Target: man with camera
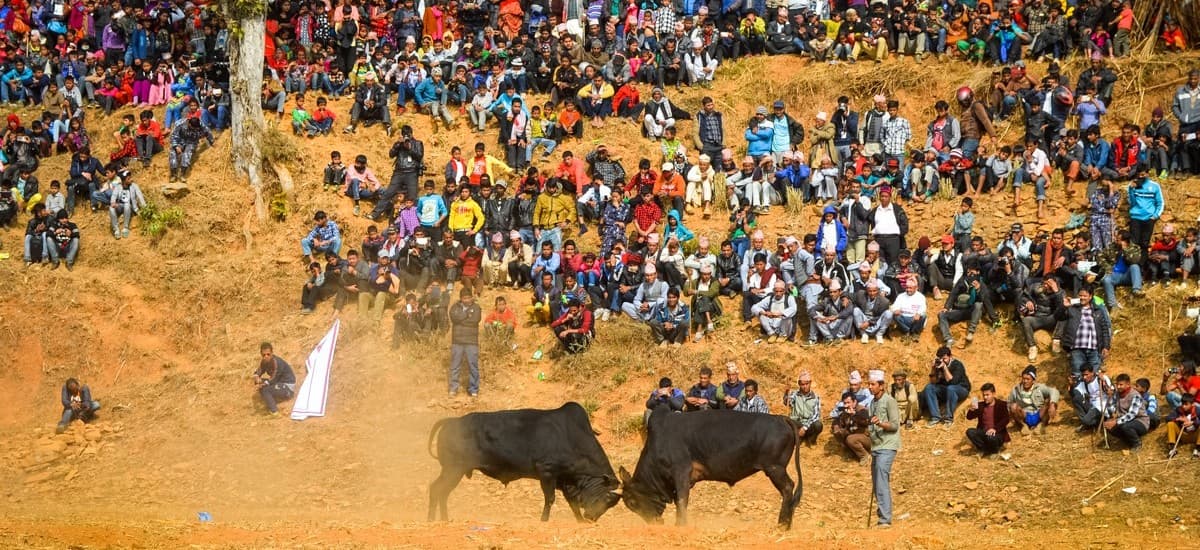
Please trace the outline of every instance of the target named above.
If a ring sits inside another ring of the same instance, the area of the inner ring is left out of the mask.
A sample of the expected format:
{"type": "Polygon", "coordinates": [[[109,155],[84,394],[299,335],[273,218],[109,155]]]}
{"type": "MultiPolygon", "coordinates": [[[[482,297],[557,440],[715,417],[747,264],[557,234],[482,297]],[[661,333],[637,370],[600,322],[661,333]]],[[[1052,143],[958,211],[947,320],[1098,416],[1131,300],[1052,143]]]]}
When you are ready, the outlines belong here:
{"type": "Polygon", "coordinates": [[[951,324],[967,320],[968,324],[967,333],[962,347],[969,345],[974,339],[975,333],[985,309],[985,302],[989,302],[991,291],[983,282],[977,261],[965,262],[964,269],[965,273],[953,287],[945,304],[945,308],[938,316],[938,325],[946,346],[951,347],[956,343],[951,334],[951,324]]]}
{"type": "Polygon", "coordinates": [[[1038,349],[1035,337],[1035,331],[1044,329],[1053,331],[1056,349],[1061,339],[1061,326],[1055,314],[1063,302],[1063,293],[1059,285],[1058,279],[1052,276],[1044,279],[1038,284],[1031,284],[1021,292],[1017,302],[1017,311],[1020,316],[1026,345],[1028,350],[1027,357],[1030,362],[1036,361],[1038,349]]]}
{"type": "Polygon", "coordinates": [[[399,192],[403,191],[406,197],[419,197],[418,179],[424,169],[424,147],[422,142],[413,137],[413,130],[411,126],[405,124],[401,129],[401,138],[393,144],[389,152],[389,157],[394,159],[393,174],[388,186],[385,190],[381,199],[371,214],[373,220],[390,211],[393,199],[399,192]]]}
{"type": "Polygon", "coordinates": [[[965,399],[969,393],[971,385],[963,363],[953,357],[950,346],[942,346],[937,351],[937,356],[932,365],[928,383],[922,391],[922,395],[926,402],[930,416],[927,426],[934,427],[939,423],[952,424],[955,410],[960,400],[965,399]],[[945,416],[942,415],[941,401],[946,403],[945,416]]]}

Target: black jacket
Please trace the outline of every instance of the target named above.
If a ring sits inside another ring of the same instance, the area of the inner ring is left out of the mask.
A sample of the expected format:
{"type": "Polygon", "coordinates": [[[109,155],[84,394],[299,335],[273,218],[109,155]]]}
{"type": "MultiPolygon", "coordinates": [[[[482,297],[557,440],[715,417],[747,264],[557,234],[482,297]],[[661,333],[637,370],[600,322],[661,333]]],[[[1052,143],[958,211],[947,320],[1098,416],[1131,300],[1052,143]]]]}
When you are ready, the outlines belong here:
{"type": "Polygon", "coordinates": [[[468,305],[460,301],[451,306],[448,313],[452,326],[452,344],[461,345],[478,345],[479,325],[482,317],[480,306],[474,302],[468,305]]]}

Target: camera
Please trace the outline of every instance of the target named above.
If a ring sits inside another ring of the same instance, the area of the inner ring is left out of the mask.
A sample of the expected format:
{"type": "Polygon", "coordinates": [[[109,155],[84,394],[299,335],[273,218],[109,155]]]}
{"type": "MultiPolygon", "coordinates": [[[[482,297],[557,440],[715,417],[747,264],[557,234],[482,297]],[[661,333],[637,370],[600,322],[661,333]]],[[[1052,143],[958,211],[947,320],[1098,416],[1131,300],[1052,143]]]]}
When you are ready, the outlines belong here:
{"type": "Polygon", "coordinates": [[[1168,369],[1168,373],[1174,375],[1179,373],[1180,369],[1177,367],[1172,367],[1168,369]]]}

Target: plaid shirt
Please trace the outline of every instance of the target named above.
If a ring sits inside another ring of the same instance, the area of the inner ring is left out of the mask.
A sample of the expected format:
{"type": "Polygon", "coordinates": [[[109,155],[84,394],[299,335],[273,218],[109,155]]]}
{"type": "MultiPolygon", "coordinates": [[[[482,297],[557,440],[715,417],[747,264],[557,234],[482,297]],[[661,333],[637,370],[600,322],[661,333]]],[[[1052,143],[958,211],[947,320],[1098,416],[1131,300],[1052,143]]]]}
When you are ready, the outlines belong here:
{"type": "Polygon", "coordinates": [[[1093,315],[1093,311],[1091,307],[1082,307],[1080,320],[1073,347],[1079,349],[1085,349],[1096,350],[1098,345],[1095,322],[1093,315]]]}
{"type": "Polygon", "coordinates": [[[882,130],[883,137],[882,142],[884,154],[895,156],[900,156],[904,155],[907,142],[912,138],[912,133],[910,125],[906,118],[899,117],[892,117],[884,122],[882,130]]]}
{"type": "Polygon", "coordinates": [[[674,8],[669,4],[654,11],[654,23],[655,31],[658,36],[671,36],[674,32],[674,28],[677,18],[674,8]]]}
{"type": "Polygon", "coordinates": [[[633,215],[635,221],[638,227],[644,230],[660,220],[662,216],[662,210],[658,205],[652,202],[643,202],[634,208],[633,215]]]}
{"type": "Polygon", "coordinates": [[[330,220],[323,226],[317,225],[310,232],[308,236],[314,238],[324,241],[328,241],[340,236],[340,231],[337,225],[334,221],[330,220]]]}
{"type": "Polygon", "coordinates": [[[1118,425],[1132,421],[1142,414],[1145,404],[1144,400],[1140,393],[1135,389],[1130,389],[1129,407],[1123,411],[1121,405],[1122,398],[1118,398],[1110,399],[1107,408],[1107,416],[1110,418],[1115,418],[1118,425]]]}

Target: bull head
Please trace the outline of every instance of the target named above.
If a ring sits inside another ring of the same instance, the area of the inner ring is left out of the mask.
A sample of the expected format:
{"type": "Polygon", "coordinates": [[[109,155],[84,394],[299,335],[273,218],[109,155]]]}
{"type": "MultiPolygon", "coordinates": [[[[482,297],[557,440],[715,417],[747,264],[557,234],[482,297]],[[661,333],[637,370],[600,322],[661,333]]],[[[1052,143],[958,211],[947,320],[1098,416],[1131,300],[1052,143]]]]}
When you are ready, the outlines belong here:
{"type": "Polygon", "coordinates": [[[629,509],[648,523],[661,523],[666,504],[664,500],[657,497],[632,478],[628,471],[622,465],[619,469],[622,490],[621,498],[629,509]]]}
{"type": "Polygon", "coordinates": [[[608,475],[601,477],[582,480],[578,487],[564,486],[564,495],[573,498],[572,493],[577,492],[583,518],[588,521],[595,522],[606,512],[617,504],[621,498],[620,494],[614,491],[619,485],[615,477],[608,475]]]}

